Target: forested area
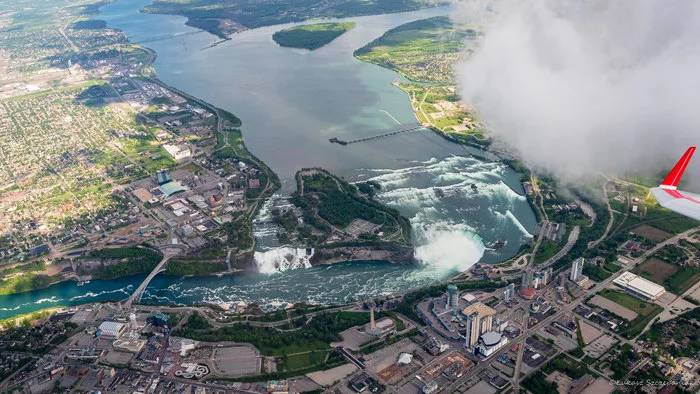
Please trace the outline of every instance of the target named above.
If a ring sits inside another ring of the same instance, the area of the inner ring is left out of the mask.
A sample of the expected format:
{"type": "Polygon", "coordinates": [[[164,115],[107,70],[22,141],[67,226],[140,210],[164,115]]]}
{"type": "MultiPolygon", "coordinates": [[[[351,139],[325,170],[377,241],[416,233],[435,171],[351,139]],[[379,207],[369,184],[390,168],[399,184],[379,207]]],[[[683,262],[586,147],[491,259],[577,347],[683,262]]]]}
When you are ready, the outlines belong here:
{"type": "Polygon", "coordinates": [[[281,46],[287,47],[302,48],[312,50],[317,49],[329,43],[344,33],[356,26],[355,22],[343,22],[339,23],[322,23],[298,26],[293,27],[279,31],[273,34],[273,40],[281,46]]]}

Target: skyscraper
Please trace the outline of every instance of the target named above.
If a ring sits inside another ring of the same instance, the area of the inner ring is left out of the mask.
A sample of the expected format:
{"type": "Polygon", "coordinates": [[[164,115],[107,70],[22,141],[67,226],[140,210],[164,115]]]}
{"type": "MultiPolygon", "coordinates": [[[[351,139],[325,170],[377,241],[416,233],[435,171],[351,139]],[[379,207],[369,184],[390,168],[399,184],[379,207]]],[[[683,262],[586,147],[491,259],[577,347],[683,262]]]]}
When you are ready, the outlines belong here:
{"type": "Polygon", "coordinates": [[[531,287],[532,286],[533,278],[533,271],[531,268],[527,268],[524,274],[523,275],[521,282],[521,287],[526,288],[526,289],[531,287]]]}
{"type": "Polygon", "coordinates": [[[470,348],[474,346],[478,343],[479,338],[482,334],[491,330],[493,323],[493,318],[496,314],[495,310],[480,302],[477,302],[463,309],[462,313],[465,317],[466,328],[465,339],[465,346],[470,348]]]}
{"type": "Polygon", "coordinates": [[[584,257],[580,257],[573,261],[569,278],[571,281],[575,281],[582,275],[582,271],[584,263],[584,257]]]}
{"type": "Polygon", "coordinates": [[[502,301],[507,302],[511,301],[515,294],[515,288],[513,283],[510,283],[505,289],[502,294],[502,301]]]}
{"type": "Polygon", "coordinates": [[[459,298],[459,294],[458,289],[455,285],[448,285],[447,288],[447,300],[446,309],[459,307],[458,306],[459,298]]]}

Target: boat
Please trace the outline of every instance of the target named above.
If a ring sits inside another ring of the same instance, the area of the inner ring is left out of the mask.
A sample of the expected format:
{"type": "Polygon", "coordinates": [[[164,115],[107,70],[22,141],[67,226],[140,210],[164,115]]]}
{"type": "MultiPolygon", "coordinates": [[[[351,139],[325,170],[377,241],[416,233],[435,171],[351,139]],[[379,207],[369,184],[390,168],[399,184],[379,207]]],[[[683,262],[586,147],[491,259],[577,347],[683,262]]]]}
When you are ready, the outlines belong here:
{"type": "Polygon", "coordinates": [[[496,250],[501,248],[505,245],[506,241],[504,239],[500,239],[488,245],[487,244],[487,248],[496,250]]]}

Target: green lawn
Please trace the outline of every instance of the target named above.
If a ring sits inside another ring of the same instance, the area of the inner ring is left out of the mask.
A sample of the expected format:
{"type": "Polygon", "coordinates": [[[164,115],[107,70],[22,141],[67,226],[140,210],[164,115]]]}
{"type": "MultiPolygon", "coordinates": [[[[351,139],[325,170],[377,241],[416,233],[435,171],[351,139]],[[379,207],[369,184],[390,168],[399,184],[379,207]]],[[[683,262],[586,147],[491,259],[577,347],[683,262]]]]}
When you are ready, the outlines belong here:
{"type": "Polygon", "coordinates": [[[308,368],[323,363],[329,351],[313,351],[313,352],[298,354],[282,357],[282,363],[278,367],[285,371],[293,371],[308,368]]]}
{"type": "Polygon", "coordinates": [[[680,295],[684,293],[700,280],[700,267],[681,267],[678,271],[664,281],[663,284],[667,290],[675,294],[680,295]]]}
{"type": "Polygon", "coordinates": [[[622,333],[626,338],[633,338],[637,336],[655,316],[664,311],[661,306],[643,301],[631,295],[617,291],[608,289],[604,289],[599,294],[608,299],[637,313],[637,318],[627,324],[622,333]]]}
{"type": "Polygon", "coordinates": [[[326,45],[338,37],[356,26],[356,22],[344,22],[340,23],[322,23],[298,26],[293,27],[279,31],[273,34],[272,39],[281,46],[286,47],[302,48],[312,50],[314,50],[326,45]]]}
{"type": "Polygon", "coordinates": [[[540,245],[535,256],[534,263],[536,265],[545,263],[548,259],[554,256],[559,251],[563,248],[564,244],[550,241],[543,241],[540,245]]]}

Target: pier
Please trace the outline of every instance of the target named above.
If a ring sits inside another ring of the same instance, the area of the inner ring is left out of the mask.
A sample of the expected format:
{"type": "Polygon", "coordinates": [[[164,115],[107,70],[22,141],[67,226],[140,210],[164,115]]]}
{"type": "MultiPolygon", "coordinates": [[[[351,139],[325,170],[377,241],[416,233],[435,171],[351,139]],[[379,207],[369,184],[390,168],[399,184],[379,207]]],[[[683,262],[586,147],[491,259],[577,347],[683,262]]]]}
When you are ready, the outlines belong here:
{"type": "Polygon", "coordinates": [[[346,145],[351,144],[373,140],[399,134],[413,131],[425,128],[420,125],[414,125],[412,126],[405,126],[397,130],[387,132],[370,136],[360,138],[351,140],[342,140],[334,137],[328,140],[332,143],[337,143],[341,145],[346,145]]]}

